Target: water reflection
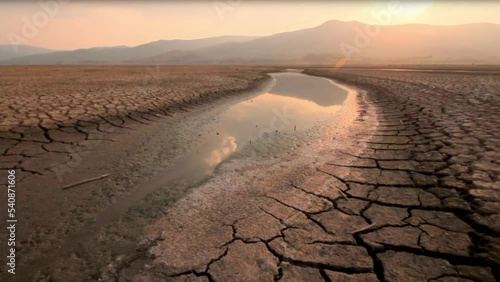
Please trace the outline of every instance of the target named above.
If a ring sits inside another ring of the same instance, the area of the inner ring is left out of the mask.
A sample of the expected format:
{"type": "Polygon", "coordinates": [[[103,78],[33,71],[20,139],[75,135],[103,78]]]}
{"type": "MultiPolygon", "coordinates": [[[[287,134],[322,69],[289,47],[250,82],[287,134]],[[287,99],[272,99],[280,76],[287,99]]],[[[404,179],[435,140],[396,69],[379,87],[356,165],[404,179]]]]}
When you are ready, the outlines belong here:
{"type": "Polygon", "coordinates": [[[299,73],[281,73],[274,76],[277,78],[277,84],[270,90],[274,94],[292,97],[312,101],[320,106],[326,107],[341,104],[347,96],[347,91],[332,84],[332,82],[326,79],[304,75],[299,73]]]}
{"type": "Polygon", "coordinates": [[[240,103],[228,109],[221,117],[221,121],[217,127],[235,137],[239,141],[259,138],[277,132],[290,132],[298,130],[305,130],[313,126],[317,121],[326,118],[338,109],[338,105],[323,107],[319,106],[314,102],[292,97],[280,96],[273,93],[265,93],[257,97],[240,103]]]}
{"type": "Polygon", "coordinates": [[[208,157],[204,159],[206,164],[209,168],[214,167],[228,157],[229,155],[237,150],[238,146],[236,142],[236,138],[232,136],[224,136],[221,143],[218,147],[214,149],[210,152],[208,157]]]}
{"type": "Polygon", "coordinates": [[[246,147],[250,144],[257,149],[258,144],[262,145],[268,142],[278,143],[282,135],[291,135],[295,133],[304,132],[320,122],[324,121],[337,111],[347,95],[346,91],[326,79],[304,75],[299,73],[280,73],[272,75],[276,79],[276,83],[271,89],[269,93],[264,93],[233,105],[219,115],[218,119],[213,125],[213,130],[207,133],[202,144],[192,152],[185,156],[174,165],[169,173],[176,179],[176,183],[194,184],[213,172],[214,168],[236,151],[246,147]]]}
{"type": "Polygon", "coordinates": [[[209,130],[205,135],[202,144],[197,148],[172,164],[155,183],[142,186],[127,198],[111,206],[100,215],[95,224],[97,226],[102,226],[114,220],[122,213],[149,194],[159,188],[165,188],[174,191],[181,191],[199,183],[212,173],[216,167],[234,153],[246,148],[254,151],[254,156],[266,156],[270,153],[280,153],[286,140],[303,133],[320,122],[326,121],[338,109],[347,95],[346,91],[325,79],[303,75],[298,73],[282,73],[273,75],[276,80],[276,84],[270,91],[236,104],[223,111],[210,126],[214,130],[209,130]]]}

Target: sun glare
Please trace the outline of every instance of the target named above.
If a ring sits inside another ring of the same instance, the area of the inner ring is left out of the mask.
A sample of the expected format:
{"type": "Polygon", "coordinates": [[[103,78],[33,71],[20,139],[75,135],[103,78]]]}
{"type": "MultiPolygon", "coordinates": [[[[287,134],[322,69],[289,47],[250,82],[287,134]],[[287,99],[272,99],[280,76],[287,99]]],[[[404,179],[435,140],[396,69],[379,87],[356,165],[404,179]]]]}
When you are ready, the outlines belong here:
{"type": "Polygon", "coordinates": [[[397,18],[398,17],[405,20],[412,20],[419,19],[417,18],[423,14],[427,9],[429,9],[432,4],[431,2],[403,2],[401,5],[401,11],[397,14],[397,18]]]}

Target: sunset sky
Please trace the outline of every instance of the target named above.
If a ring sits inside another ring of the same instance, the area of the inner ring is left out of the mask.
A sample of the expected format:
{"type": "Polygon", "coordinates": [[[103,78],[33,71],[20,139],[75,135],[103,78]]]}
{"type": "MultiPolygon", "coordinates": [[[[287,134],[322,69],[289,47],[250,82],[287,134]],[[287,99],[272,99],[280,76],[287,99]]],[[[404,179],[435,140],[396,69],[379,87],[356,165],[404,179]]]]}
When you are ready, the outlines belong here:
{"type": "MultiPolygon", "coordinates": [[[[39,6],[38,1],[11,1],[0,3],[0,44],[10,44],[12,39],[22,40],[24,44],[62,50],[93,47],[122,45],[133,46],[162,39],[189,39],[225,35],[264,35],[312,27],[332,19],[347,21],[355,20],[367,23],[376,23],[372,14],[387,10],[389,2],[379,1],[268,1],[232,0],[187,2],[183,1],[171,1],[167,4],[163,1],[69,1],[65,0],[49,15],[39,6]],[[26,26],[35,22],[36,31],[26,34],[26,26]]],[[[444,25],[484,22],[500,24],[500,2],[490,1],[477,2],[467,1],[444,2],[440,1],[400,1],[402,9],[400,12],[391,14],[390,24],[422,23],[444,25]]],[[[43,0],[39,2],[52,2],[55,0],[43,0]]]]}

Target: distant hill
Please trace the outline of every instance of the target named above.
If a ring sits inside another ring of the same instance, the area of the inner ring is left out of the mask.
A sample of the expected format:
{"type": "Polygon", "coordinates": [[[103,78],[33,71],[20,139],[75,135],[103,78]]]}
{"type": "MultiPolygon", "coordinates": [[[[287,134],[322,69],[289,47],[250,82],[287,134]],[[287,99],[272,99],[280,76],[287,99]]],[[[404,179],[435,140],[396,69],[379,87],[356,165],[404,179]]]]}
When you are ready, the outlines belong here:
{"type": "Polygon", "coordinates": [[[52,52],[54,52],[54,50],[39,47],[26,45],[19,45],[15,46],[9,45],[0,45],[0,61],[10,59],[12,58],[25,56],[37,54],[44,54],[52,52]]]}
{"type": "Polygon", "coordinates": [[[1,62],[0,64],[5,64],[24,65],[31,64],[35,65],[84,64],[120,64],[135,60],[152,56],[175,50],[193,50],[227,42],[238,42],[250,40],[256,38],[249,36],[222,36],[217,37],[189,40],[161,40],[133,47],[122,46],[108,47],[99,47],[56,52],[49,54],[39,54],[15,58],[1,62]]]}
{"type": "Polygon", "coordinates": [[[69,64],[92,63],[113,64],[117,63],[130,64],[169,64],[173,65],[188,64],[334,64],[348,55],[347,63],[388,63],[441,64],[500,63],[500,25],[486,23],[468,24],[452,26],[440,26],[421,24],[413,24],[386,26],[380,27],[355,21],[347,22],[332,20],[315,27],[261,37],[236,37],[232,36],[190,40],[162,40],[130,48],[88,49],[34,55],[0,62],[4,64],[69,64]],[[377,28],[381,29],[376,35],[377,28]]]}
{"type": "Polygon", "coordinates": [[[376,27],[357,22],[328,21],[322,25],[312,28],[277,34],[239,43],[227,43],[198,50],[169,52],[141,60],[135,63],[186,64],[198,64],[265,63],[334,63],[346,55],[350,55],[351,61],[368,63],[373,62],[424,62],[445,63],[500,62],[500,25],[483,23],[456,26],[410,25],[384,26],[376,36],[367,36],[366,44],[355,44],[355,38],[362,38],[359,34],[368,28],[375,30],[376,27]]]}

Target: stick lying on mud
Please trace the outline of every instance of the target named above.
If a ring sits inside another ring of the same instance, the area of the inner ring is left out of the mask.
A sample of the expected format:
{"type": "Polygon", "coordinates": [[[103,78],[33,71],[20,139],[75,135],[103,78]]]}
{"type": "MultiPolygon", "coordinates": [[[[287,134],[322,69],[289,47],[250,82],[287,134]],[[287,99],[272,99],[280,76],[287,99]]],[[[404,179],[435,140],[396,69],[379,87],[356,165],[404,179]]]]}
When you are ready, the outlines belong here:
{"type": "Polygon", "coordinates": [[[78,182],[64,186],[62,189],[67,189],[83,184],[94,181],[110,176],[112,174],[105,174],[100,176],[88,179],[78,182]]]}
{"type": "Polygon", "coordinates": [[[357,230],[352,231],[351,234],[354,234],[362,232],[370,229],[377,226],[377,224],[375,223],[373,223],[365,227],[361,228],[357,230]]]}
{"type": "Polygon", "coordinates": [[[337,189],[339,192],[344,198],[344,199],[348,201],[349,200],[346,194],[339,188],[333,185],[330,185],[330,187],[337,189]]]}

